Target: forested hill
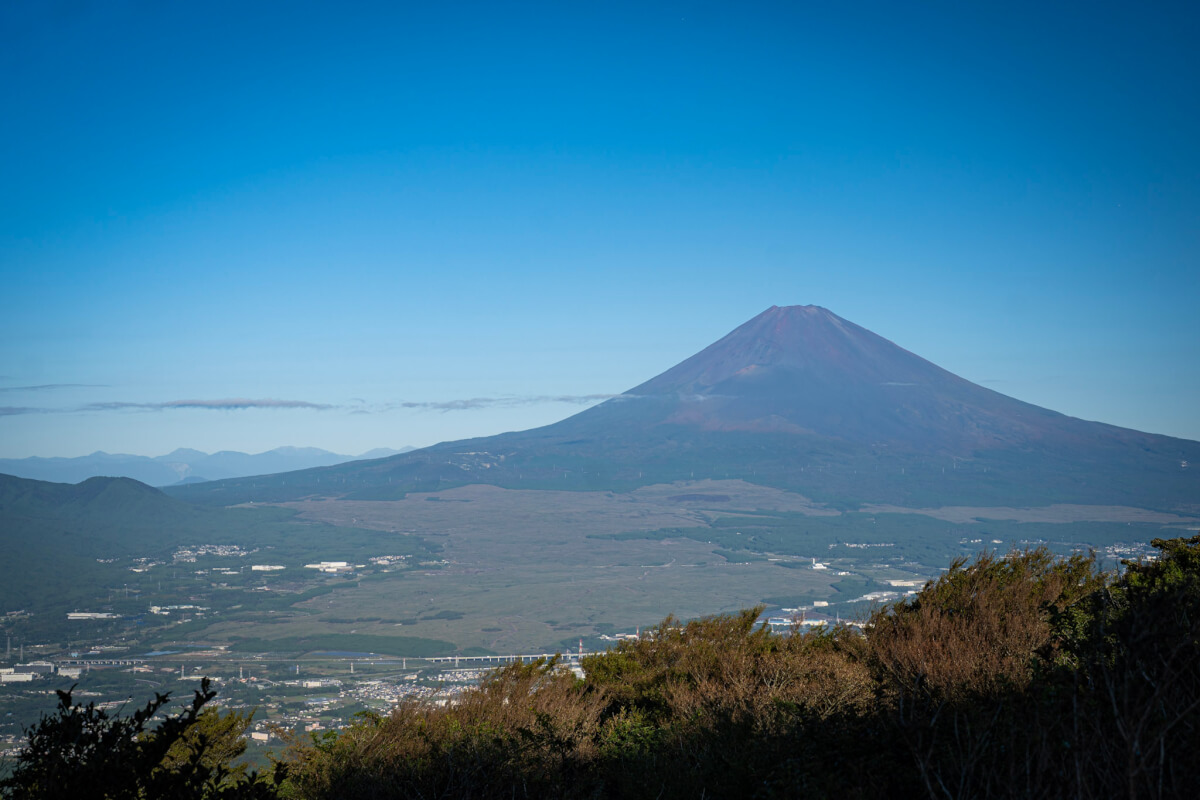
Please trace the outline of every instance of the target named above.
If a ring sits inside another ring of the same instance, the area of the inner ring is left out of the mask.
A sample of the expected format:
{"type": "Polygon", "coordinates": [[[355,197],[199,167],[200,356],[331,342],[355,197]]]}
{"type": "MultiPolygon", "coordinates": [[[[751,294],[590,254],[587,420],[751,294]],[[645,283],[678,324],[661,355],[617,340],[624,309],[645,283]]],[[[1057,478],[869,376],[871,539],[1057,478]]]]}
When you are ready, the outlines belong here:
{"type": "MultiPolygon", "coordinates": [[[[40,621],[77,607],[87,608],[136,580],[129,570],[148,561],[171,563],[175,552],[182,547],[235,545],[241,553],[270,552],[271,561],[299,567],[308,561],[341,557],[344,547],[361,547],[378,540],[378,532],[297,520],[295,512],[278,508],[219,508],[196,506],[168,496],[158,490],[127,478],[93,478],[78,484],[55,484],[0,474],[0,613],[18,610],[38,611],[40,621]]],[[[390,545],[424,552],[425,543],[418,536],[390,545]]],[[[135,604],[138,613],[144,613],[146,603],[135,604]]]]}
{"type": "Polygon", "coordinates": [[[6,524],[5,538],[18,533],[24,524],[59,529],[68,537],[71,530],[86,531],[86,536],[80,536],[70,546],[84,549],[90,554],[102,555],[111,546],[124,546],[139,540],[143,534],[152,531],[159,533],[159,538],[172,536],[171,531],[188,530],[209,520],[211,512],[166,495],[160,491],[130,478],[95,477],[77,484],[52,483],[0,475],[0,517],[6,524]]]}

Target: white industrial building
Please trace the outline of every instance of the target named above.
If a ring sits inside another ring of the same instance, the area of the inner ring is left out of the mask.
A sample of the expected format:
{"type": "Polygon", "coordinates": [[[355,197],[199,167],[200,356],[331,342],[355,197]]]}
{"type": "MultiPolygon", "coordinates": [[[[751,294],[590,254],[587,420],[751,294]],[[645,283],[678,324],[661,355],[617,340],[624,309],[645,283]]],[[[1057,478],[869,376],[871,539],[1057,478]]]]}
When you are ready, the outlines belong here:
{"type": "Polygon", "coordinates": [[[339,573],[351,571],[356,567],[345,561],[323,561],[315,564],[306,564],[305,568],[318,570],[327,573],[339,573]]]}

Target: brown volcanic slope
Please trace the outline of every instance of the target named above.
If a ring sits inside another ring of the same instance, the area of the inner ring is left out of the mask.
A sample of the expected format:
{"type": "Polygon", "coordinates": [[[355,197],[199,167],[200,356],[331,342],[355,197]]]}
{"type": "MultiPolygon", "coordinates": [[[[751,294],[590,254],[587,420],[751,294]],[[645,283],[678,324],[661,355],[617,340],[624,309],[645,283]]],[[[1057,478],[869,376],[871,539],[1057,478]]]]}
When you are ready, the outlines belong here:
{"type": "Polygon", "coordinates": [[[798,491],[823,501],[851,505],[868,501],[906,505],[1047,505],[1053,503],[1118,504],[1175,510],[1200,502],[1200,443],[1084,421],[1026,403],[970,383],[821,307],[772,307],[689,359],[616,398],[544,428],[440,445],[395,457],[286,474],[181,487],[170,492],[186,499],[217,503],[294,500],[314,496],[383,499],[471,483],[527,488],[627,490],[650,484],[693,479],[736,479],[798,491]]]}
{"type": "Polygon", "coordinates": [[[690,425],[713,431],[752,431],[812,434],[866,444],[904,445],[918,451],[968,457],[980,449],[1034,446],[1037,442],[1069,447],[1070,443],[1099,438],[1130,442],[1147,436],[1134,431],[1079,420],[1014,399],[962,379],[819,306],[772,307],[696,355],[627,393],[633,396],[675,398],[675,407],[663,422],[690,425]]]}

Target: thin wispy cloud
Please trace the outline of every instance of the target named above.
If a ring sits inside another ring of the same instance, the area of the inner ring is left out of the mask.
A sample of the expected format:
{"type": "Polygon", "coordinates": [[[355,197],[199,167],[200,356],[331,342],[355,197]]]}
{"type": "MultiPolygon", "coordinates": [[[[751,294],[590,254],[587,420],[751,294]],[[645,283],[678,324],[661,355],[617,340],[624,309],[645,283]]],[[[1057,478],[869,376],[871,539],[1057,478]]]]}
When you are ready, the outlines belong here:
{"type": "Polygon", "coordinates": [[[0,387],[0,392],[41,391],[45,391],[72,388],[106,388],[108,385],[96,384],[64,383],[57,383],[53,384],[33,385],[24,386],[0,387]]]}
{"type": "Polygon", "coordinates": [[[621,396],[610,394],[592,394],[590,395],[542,395],[507,397],[481,397],[465,399],[438,401],[399,401],[386,404],[379,410],[411,409],[441,411],[445,412],[475,410],[490,408],[507,408],[552,403],[562,403],[585,405],[621,396]]]}
{"type": "Polygon", "coordinates": [[[13,406],[0,406],[0,417],[36,414],[61,414],[107,412],[147,412],[181,410],[200,410],[233,411],[256,409],[293,409],[326,410],[340,408],[334,405],[295,400],[231,398],[229,399],[201,400],[196,399],[159,402],[135,402],[119,401],[90,403],[80,406],[60,408],[13,406]]]}
{"type": "Polygon", "coordinates": [[[17,406],[0,406],[0,416],[14,416],[36,414],[103,413],[108,412],[158,412],[178,410],[202,410],[227,411],[294,409],[323,411],[330,410],[343,410],[353,414],[374,414],[400,410],[416,410],[448,412],[520,407],[552,403],[586,405],[618,398],[628,398],[628,395],[590,394],[586,395],[539,395],[419,401],[395,401],[372,404],[356,397],[349,405],[320,403],[298,400],[236,398],[216,399],[189,399],[158,402],[117,401],[95,402],[78,406],[57,408],[17,406]]]}
{"type": "Polygon", "coordinates": [[[75,410],[80,411],[116,411],[127,410],[155,411],[185,409],[216,410],[277,409],[301,409],[324,410],[337,408],[333,405],[293,400],[231,398],[211,400],[181,400],[149,403],[141,402],[102,402],[88,404],[75,410]]]}
{"type": "Polygon", "coordinates": [[[48,409],[8,406],[0,406],[0,417],[42,413],[52,413],[52,410],[48,409]]]}

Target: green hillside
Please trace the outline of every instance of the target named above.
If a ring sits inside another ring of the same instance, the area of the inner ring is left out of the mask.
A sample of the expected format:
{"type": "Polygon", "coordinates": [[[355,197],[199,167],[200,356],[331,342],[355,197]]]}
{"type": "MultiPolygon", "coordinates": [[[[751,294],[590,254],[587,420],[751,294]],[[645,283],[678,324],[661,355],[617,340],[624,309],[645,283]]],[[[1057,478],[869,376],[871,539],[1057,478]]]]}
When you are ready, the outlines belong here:
{"type": "Polygon", "coordinates": [[[430,546],[418,536],[395,537],[384,533],[298,520],[294,512],[278,508],[203,508],[167,496],[158,490],[127,478],[93,478],[78,484],[58,484],[0,476],[0,615],[21,610],[32,614],[22,629],[30,636],[91,625],[91,631],[106,623],[64,623],[66,612],[74,610],[106,610],[122,616],[142,615],[151,603],[187,603],[189,594],[209,590],[210,581],[195,574],[197,568],[238,567],[262,558],[295,570],[310,562],[343,558],[346,552],[430,553],[430,546]],[[235,546],[242,555],[223,558],[202,555],[169,569],[179,548],[235,546]],[[157,579],[133,570],[157,563],[157,579]],[[163,570],[172,580],[163,585],[163,570]]]}

